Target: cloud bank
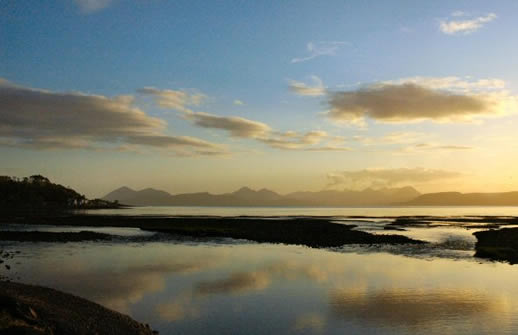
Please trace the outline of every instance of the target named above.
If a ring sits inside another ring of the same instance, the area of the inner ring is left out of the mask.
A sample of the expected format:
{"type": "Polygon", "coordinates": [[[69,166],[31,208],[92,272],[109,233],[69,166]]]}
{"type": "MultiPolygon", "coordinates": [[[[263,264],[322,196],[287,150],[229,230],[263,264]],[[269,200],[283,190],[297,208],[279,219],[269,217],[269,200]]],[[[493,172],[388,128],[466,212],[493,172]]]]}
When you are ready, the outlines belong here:
{"type": "Polygon", "coordinates": [[[163,133],[167,125],[165,121],[147,114],[134,105],[134,96],[109,97],[98,95],[89,95],[78,92],[55,92],[18,86],[4,80],[0,80],[0,144],[18,147],[26,147],[36,149],[76,148],[95,149],[111,149],[128,144],[170,149],[183,155],[210,152],[225,153],[222,146],[192,137],[167,135],[163,133]]]}
{"type": "Polygon", "coordinates": [[[347,91],[339,91],[329,93],[327,102],[329,106],[326,116],[336,121],[359,125],[365,125],[365,120],[370,119],[387,123],[398,123],[415,122],[427,120],[437,122],[471,122],[479,118],[496,116],[500,116],[517,111],[516,97],[509,96],[505,91],[495,92],[491,91],[479,92],[472,91],[464,93],[446,89],[437,89],[422,83],[411,82],[395,83],[377,83],[369,86],[347,91]]]}

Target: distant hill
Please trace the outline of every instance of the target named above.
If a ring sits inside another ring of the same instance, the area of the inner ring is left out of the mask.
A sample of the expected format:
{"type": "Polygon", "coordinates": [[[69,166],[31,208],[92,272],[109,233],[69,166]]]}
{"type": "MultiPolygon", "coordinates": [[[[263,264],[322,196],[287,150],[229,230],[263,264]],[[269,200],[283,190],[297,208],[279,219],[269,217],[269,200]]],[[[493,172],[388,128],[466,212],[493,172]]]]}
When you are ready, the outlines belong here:
{"type": "Polygon", "coordinates": [[[382,206],[391,205],[396,203],[409,201],[419,196],[421,194],[411,186],[400,188],[385,188],[377,190],[369,188],[361,191],[345,190],[342,191],[330,190],[315,192],[298,192],[287,194],[287,198],[299,200],[309,205],[320,206],[382,206]]]}
{"type": "Polygon", "coordinates": [[[470,193],[448,192],[442,192],[438,193],[423,194],[408,202],[402,203],[402,205],[417,206],[518,206],[518,192],[488,193],[470,193]]]}
{"type": "Polygon", "coordinates": [[[346,190],[342,191],[298,192],[282,195],[268,189],[254,190],[247,187],[243,187],[233,193],[213,194],[205,192],[172,195],[166,192],[148,188],[137,192],[127,187],[122,187],[106,195],[103,199],[111,201],[117,200],[122,204],[142,206],[151,205],[190,206],[334,206],[338,207],[355,206],[384,206],[412,200],[421,194],[412,187],[394,188],[387,188],[378,190],[368,189],[361,191],[346,190]]]}

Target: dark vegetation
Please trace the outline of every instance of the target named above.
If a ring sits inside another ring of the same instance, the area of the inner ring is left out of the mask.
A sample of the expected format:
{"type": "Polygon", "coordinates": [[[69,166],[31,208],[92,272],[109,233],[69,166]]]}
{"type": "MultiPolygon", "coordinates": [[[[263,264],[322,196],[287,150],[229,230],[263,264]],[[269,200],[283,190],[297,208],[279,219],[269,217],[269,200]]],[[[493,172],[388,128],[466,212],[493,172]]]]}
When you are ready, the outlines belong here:
{"type": "Polygon", "coordinates": [[[40,175],[35,175],[19,179],[14,177],[0,176],[0,209],[4,212],[34,212],[57,211],[73,209],[119,208],[118,202],[114,202],[98,199],[89,200],[85,196],[78,193],[72,189],[61,185],[52,183],[48,178],[40,175]]]}
{"type": "Polygon", "coordinates": [[[473,234],[476,236],[477,240],[475,247],[476,252],[475,257],[483,258],[500,261],[506,261],[512,264],[518,264],[518,228],[505,228],[498,230],[491,230],[476,232],[473,234]]]}
{"type": "Polygon", "coordinates": [[[135,335],[149,335],[159,333],[151,330],[148,326],[135,321],[128,316],[108,309],[97,304],[78,297],[48,288],[4,281],[0,281],[0,334],[21,334],[44,335],[66,334],[83,335],[89,334],[108,335],[122,334],[135,335]]]}

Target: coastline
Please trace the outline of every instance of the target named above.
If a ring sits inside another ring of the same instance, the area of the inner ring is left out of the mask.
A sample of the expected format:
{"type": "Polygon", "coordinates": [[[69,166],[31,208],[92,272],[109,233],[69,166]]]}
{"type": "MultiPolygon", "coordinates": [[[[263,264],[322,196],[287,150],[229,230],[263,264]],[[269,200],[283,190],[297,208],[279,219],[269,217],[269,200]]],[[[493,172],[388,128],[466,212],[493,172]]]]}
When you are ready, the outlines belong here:
{"type": "MultiPolygon", "coordinates": [[[[64,215],[58,216],[15,218],[6,222],[39,225],[109,227],[131,227],[153,232],[197,238],[202,237],[225,237],[237,239],[245,239],[262,243],[279,243],[301,245],[318,248],[336,247],[348,244],[421,244],[426,242],[411,239],[401,235],[378,235],[351,229],[356,226],[336,223],[329,217],[295,217],[273,218],[243,217],[208,217],[188,216],[180,217],[85,215],[64,215]]],[[[45,238],[67,241],[66,235],[50,234],[45,238]]],[[[80,238],[79,233],[69,233],[71,239],[80,238]]],[[[44,235],[31,232],[36,241],[44,235]]],[[[22,239],[24,233],[12,234],[14,239],[17,235],[22,239]]],[[[99,234],[99,239],[105,238],[99,234]]],[[[0,232],[0,241],[3,236],[0,232]]]]}
{"type": "Polygon", "coordinates": [[[15,334],[71,334],[84,335],[88,334],[111,335],[119,334],[138,335],[146,335],[159,334],[152,330],[149,326],[136,321],[128,316],[106,308],[98,304],[82,298],[50,288],[5,281],[0,281],[0,331],[15,334]]]}

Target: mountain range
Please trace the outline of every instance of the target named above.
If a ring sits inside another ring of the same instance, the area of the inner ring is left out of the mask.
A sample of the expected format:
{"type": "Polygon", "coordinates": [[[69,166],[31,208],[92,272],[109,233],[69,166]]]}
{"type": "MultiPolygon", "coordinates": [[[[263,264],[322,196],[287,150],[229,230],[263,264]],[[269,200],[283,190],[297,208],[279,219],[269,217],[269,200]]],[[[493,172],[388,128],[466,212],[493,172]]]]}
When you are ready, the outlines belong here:
{"type": "Polygon", "coordinates": [[[137,206],[296,206],[319,207],[390,206],[518,206],[518,192],[490,193],[470,193],[446,192],[422,194],[412,187],[408,186],[399,188],[386,188],[376,189],[368,188],[360,191],[350,190],[326,190],[314,192],[295,192],[283,195],[267,189],[254,190],[244,186],[235,192],[220,194],[213,194],[206,192],[178,194],[174,195],[164,191],[148,188],[138,191],[132,189],[128,187],[122,187],[111,192],[102,198],[106,201],[117,201],[122,204],[137,206]]]}
{"type": "Polygon", "coordinates": [[[247,187],[243,187],[233,193],[213,194],[206,192],[179,194],[173,195],[167,192],[150,188],[137,191],[127,187],[121,187],[104,196],[103,200],[116,201],[123,204],[141,206],[233,206],[350,206],[382,206],[405,202],[415,199],[421,194],[412,187],[392,188],[387,188],[375,190],[369,188],[362,191],[342,190],[344,191],[328,190],[316,192],[296,192],[282,195],[268,189],[254,190],[247,187]]]}

